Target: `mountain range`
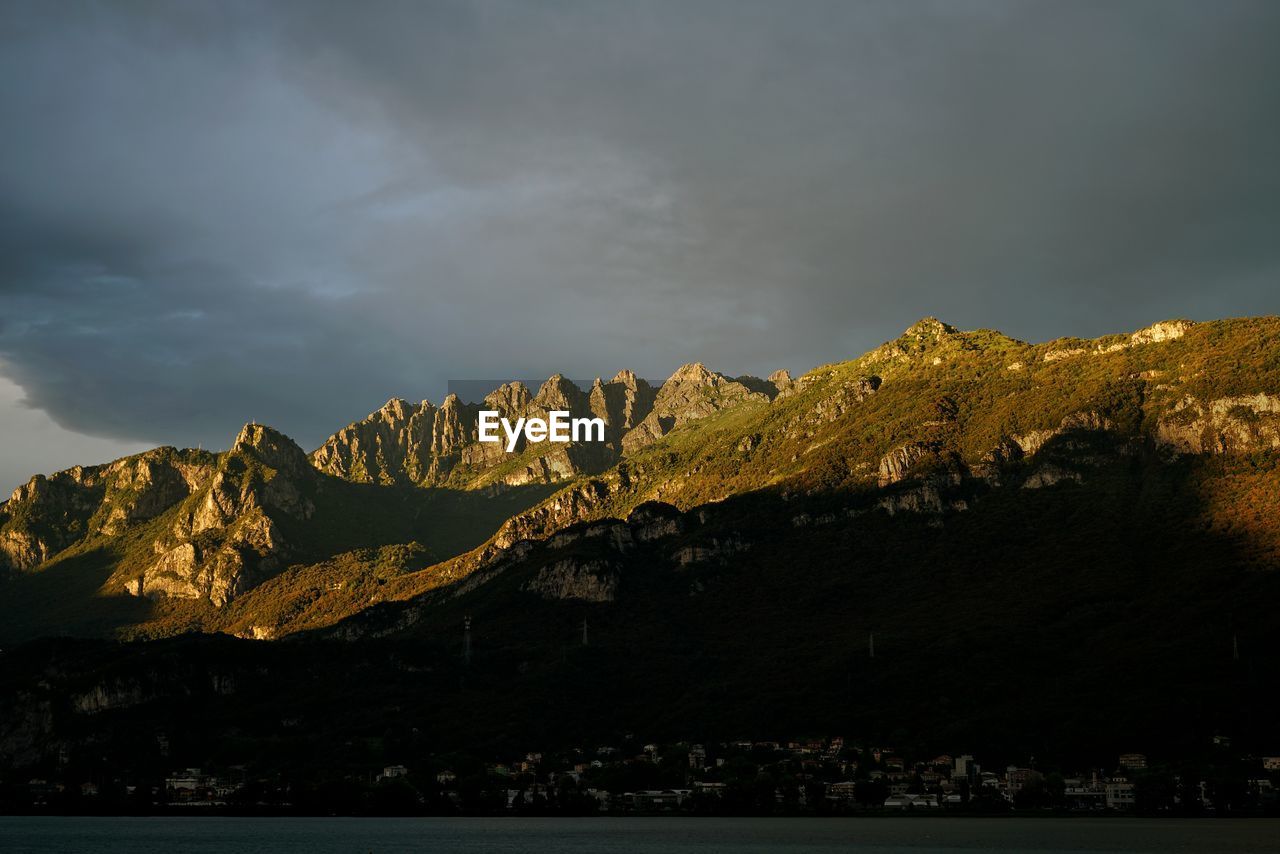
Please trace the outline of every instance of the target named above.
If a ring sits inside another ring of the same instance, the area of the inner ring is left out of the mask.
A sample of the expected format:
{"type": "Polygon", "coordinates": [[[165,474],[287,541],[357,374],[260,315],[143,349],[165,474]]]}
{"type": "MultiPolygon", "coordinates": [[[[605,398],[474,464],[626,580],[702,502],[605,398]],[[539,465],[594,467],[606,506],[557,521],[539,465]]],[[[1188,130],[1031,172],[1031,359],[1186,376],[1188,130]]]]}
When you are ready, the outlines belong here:
{"type": "Polygon", "coordinates": [[[1130,745],[1191,752],[1220,731],[1261,749],[1277,728],[1280,569],[1280,317],[1165,322],[1131,333],[1029,344],[990,330],[963,331],[928,317],[870,353],[797,376],[733,377],[690,363],[655,387],[626,370],[585,390],[556,374],[534,392],[519,382],[499,386],[480,403],[391,400],[308,453],[270,426],[247,423],[224,453],[170,447],[30,479],[0,507],[0,634],[11,647],[0,661],[0,760],[12,767],[37,766],[66,745],[105,744],[127,753],[137,727],[168,730],[194,756],[249,751],[285,766],[341,732],[399,744],[416,732],[414,749],[633,731],[711,736],[789,730],[858,732],[927,747],[960,743],[1009,754],[1088,755],[1130,745]],[[561,410],[606,421],[605,443],[521,444],[514,453],[476,439],[481,408],[515,419],[561,410]],[[285,738],[282,719],[313,722],[285,738]]]}

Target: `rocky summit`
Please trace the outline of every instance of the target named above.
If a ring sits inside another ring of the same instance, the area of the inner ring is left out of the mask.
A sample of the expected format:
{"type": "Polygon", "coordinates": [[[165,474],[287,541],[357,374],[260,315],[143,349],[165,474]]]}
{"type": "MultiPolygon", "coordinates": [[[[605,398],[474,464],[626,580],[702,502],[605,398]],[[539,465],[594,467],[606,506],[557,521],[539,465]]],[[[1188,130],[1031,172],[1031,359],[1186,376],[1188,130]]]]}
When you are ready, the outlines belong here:
{"type": "MultiPolygon", "coordinates": [[[[0,507],[0,629],[8,644],[57,635],[102,640],[117,682],[91,687],[104,701],[177,713],[186,707],[156,697],[204,698],[231,714],[241,699],[208,700],[205,685],[254,685],[257,697],[282,698],[238,644],[282,639],[273,667],[307,669],[336,656],[377,685],[378,721],[400,721],[414,696],[430,725],[482,740],[513,695],[547,710],[522,724],[548,734],[611,722],[634,727],[695,718],[721,734],[769,725],[837,727],[852,714],[870,732],[938,729],[1051,750],[1100,740],[1090,710],[1122,704],[1130,721],[1148,721],[1170,691],[1190,692],[1199,704],[1198,731],[1230,726],[1249,737],[1275,722],[1274,707],[1242,701],[1254,718],[1230,721],[1218,694],[1280,683],[1275,657],[1280,586],[1280,318],[1174,321],[1095,339],[1066,338],[1035,344],[927,318],[862,356],[802,373],[734,377],[691,362],[655,388],[627,370],[584,389],[556,374],[534,391],[517,382],[495,389],[480,403],[392,400],[307,453],[272,427],[248,423],[223,453],[168,448],[30,479],[0,507]],[[561,411],[605,421],[605,442],[520,444],[513,453],[477,439],[481,408],[515,419],[561,411]],[[459,693],[460,625],[468,614],[475,622],[473,670],[459,693]],[[168,664],[146,655],[166,643],[196,644],[168,664]],[[590,619],[591,649],[569,657],[565,646],[590,619]],[[1025,725],[1073,709],[1052,736],[1025,725]],[[870,632],[878,638],[874,664],[861,651],[870,632]]],[[[68,736],[57,722],[89,711],[47,710],[58,680],[88,686],[97,677],[76,667],[47,670],[37,642],[29,672],[17,666],[0,730],[0,756],[42,755],[68,736]]],[[[335,682],[310,701],[362,729],[335,682]]]]}

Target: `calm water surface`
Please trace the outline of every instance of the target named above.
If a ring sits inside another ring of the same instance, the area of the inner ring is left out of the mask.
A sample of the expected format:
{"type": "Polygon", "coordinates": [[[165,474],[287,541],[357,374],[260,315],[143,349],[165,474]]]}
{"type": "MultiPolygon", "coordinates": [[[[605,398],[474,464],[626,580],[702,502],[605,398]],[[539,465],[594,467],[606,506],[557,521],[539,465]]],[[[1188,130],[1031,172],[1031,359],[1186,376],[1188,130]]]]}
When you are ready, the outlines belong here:
{"type": "Polygon", "coordinates": [[[160,818],[14,818],[0,818],[0,852],[103,852],[209,854],[228,852],[406,852],[410,851],[511,852],[535,851],[550,854],[632,852],[675,854],[718,852],[914,852],[920,854],[957,851],[1100,852],[1280,852],[1280,820],[1233,820],[864,818],[860,819],[519,818],[473,819],[433,818],[381,819],[164,817],[160,818]]]}

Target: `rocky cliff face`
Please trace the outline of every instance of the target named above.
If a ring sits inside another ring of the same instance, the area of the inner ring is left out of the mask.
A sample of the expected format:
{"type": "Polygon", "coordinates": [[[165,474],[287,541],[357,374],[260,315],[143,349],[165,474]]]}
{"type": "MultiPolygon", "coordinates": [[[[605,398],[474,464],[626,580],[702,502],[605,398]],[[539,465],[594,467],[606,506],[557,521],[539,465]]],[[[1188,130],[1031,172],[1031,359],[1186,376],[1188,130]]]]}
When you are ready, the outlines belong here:
{"type": "Polygon", "coordinates": [[[598,378],[585,392],[561,374],[552,375],[533,395],[521,382],[508,383],[491,392],[480,405],[465,405],[452,395],[436,410],[429,401],[414,405],[395,398],[378,411],[336,433],[309,457],[318,470],[347,480],[364,483],[469,486],[498,482],[509,486],[556,482],[603,471],[623,457],[653,443],[676,427],[750,400],[767,401],[794,384],[789,374],[781,370],[766,380],[750,377],[730,378],[694,363],[683,366],[657,389],[630,371],[623,370],[606,383],[598,378]],[[605,424],[605,442],[546,444],[530,449],[521,437],[515,448],[517,455],[530,451],[515,464],[503,444],[478,442],[478,411],[495,410],[513,423],[519,418],[548,418],[551,411],[567,411],[572,418],[601,418],[605,424]],[[501,473],[490,478],[487,471],[501,467],[501,473]]]}
{"type": "MultiPolygon", "coordinates": [[[[521,383],[507,383],[489,394],[481,405],[467,405],[450,395],[437,411],[428,401],[414,405],[395,398],[375,413],[335,434],[309,457],[319,471],[356,482],[370,483],[468,486],[475,478],[485,482],[485,471],[509,463],[511,456],[501,443],[479,443],[477,425],[480,409],[495,410],[514,423],[517,418],[547,418],[551,411],[568,411],[573,418],[601,418],[605,424],[605,442],[539,446],[539,453],[497,479],[504,484],[550,483],[604,470],[623,454],[646,446],[679,425],[751,399],[767,400],[777,393],[778,383],[790,387],[791,378],[782,371],[769,381],[746,377],[734,380],[694,363],[681,368],[657,390],[630,371],[621,371],[607,383],[597,379],[586,393],[561,374],[550,377],[534,395],[521,383]]],[[[528,450],[522,437],[515,448],[517,454],[528,450]]]]}
{"type": "Polygon", "coordinates": [[[335,434],[311,455],[311,462],[318,470],[354,482],[383,484],[429,482],[439,475],[443,463],[453,461],[474,421],[473,415],[452,396],[438,408],[427,400],[415,405],[396,397],[360,422],[352,424],[335,434]]]}
{"type": "Polygon", "coordinates": [[[261,576],[277,570],[287,550],[278,523],[282,516],[305,521],[314,509],[310,496],[317,474],[298,445],[271,428],[250,423],[240,432],[229,452],[219,455],[197,450],[162,448],[102,466],[73,468],[47,478],[38,476],[17,490],[0,512],[0,555],[11,570],[34,570],[67,547],[99,537],[106,541],[171,511],[174,520],[152,545],[153,558],[125,571],[122,589],[137,596],[207,597],[218,606],[261,576]]]}
{"type": "MultiPolygon", "coordinates": [[[[395,398],[363,420],[340,430],[309,456],[317,470],[354,482],[383,484],[462,485],[510,459],[504,443],[478,442],[478,411],[495,410],[513,423],[520,418],[546,418],[552,410],[567,411],[574,417],[603,417],[615,434],[643,398],[647,385],[631,376],[629,392],[626,380],[599,384],[588,394],[558,373],[544,382],[535,396],[520,382],[506,383],[487,395],[482,404],[467,404],[450,394],[437,409],[428,400],[415,405],[395,398]]],[[[522,469],[505,474],[501,481],[509,485],[552,482],[609,466],[616,455],[585,447],[570,447],[548,444],[544,455],[527,461],[522,469]]],[[[526,450],[522,437],[515,452],[526,450]]]]}
{"type": "Polygon", "coordinates": [[[606,560],[585,560],[565,558],[539,570],[536,576],[525,584],[524,589],[537,594],[546,599],[573,600],[592,602],[610,602],[614,600],[619,582],[619,571],[606,560]]]}
{"type": "Polygon", "coordinates": [[[772,396],[761,391],[754,391],[745,383],[711,371],[699,363],[691,363],[681,367],[664,383],[655,396],[652,410],[630,431],[623,436],[622,445],[625,453],[632,453],[658,440],[677,427],[694,420],[704,418],[717,412],[750,400],[768,402],[772,396]]]}
{"type": "Polygon", "coordinates": [[[224,605],[235,594],[281,568],[288,549],[278,525],[282,516],[305,521],[315,509],[310,496],[315,474],[302,450],[287,437],[264,425],[250,424],[243,428],[229,452],[222,457],[208,483],[185,500],[168,532],[153,543],[154,560],[126,582],[126,588],[132,595],[154,597],[207,598],[216,606],[224,605]]]}
{"type": "Polygon", "coordinates": [[[30,570],[81,539],[93,536],[116,536],[134,525],[154,518],[187,496],[212,474],[215,455],[193,450],[179,451],[167,446],[98,466],[78,466],[47,477],[38,475],[16,490],[0,510],[0,566],[16,570],[30,570]]]}
{"type": "Polygon", "coordinates": [[[604,419],[607,426],[607,439],[615,450],[619,449],[622,437],[637,426],[652,410],[657,391],[646,381],[637,377],[632,371],[623,370],[607,383],[603,383],[597,378],[589,394],[589,404],[592,415],[604,419]]]}
{"type": "Polygon", "coordinates": [[[1259,394],[1224,397],[1208,401],[1186,396],[1158,420],[1156,438],[1160,444],[1180,453],[1209,454],[1246,453],[1280,448],[1280,394],[1259,394]]]}
{"type": "Polygon", "coordinates": [[[878,467],[878,484],[882,487],[899,482],[907,477],[909,471],[920,461],[939,452],[938,445],[920,442],[911,442],[896,448],[881,458],[878,467]]]}

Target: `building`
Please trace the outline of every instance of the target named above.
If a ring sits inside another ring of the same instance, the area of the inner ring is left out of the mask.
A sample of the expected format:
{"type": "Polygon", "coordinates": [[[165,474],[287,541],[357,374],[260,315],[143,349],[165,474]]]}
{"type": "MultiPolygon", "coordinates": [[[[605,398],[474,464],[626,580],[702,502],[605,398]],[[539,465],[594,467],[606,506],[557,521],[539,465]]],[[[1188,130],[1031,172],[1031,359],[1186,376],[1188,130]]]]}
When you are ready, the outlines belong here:
{"type": "Polygon", "coordinates": [[[937,797],[933,795],[909,794],[905,794],[888,797],[882,805],[887,809],[931,809],[940,807],[937,797]]]}
{"type": "Polygon", "coordinates": [[[700,744],[695,744],[690,747],[688,758],[688,764],[691,769],[700,770],[706,767],[707,763],[707,753],[705,747],[700,744]]]}
{"type": "Polygon", "coordinates": [[[1135,805],[1135,799],[1134,784],[1124,777],[1114,777],[1108,779],[1104,785],[1106,808],[1114,810],[1132,810],[1135,805]]]}
{"type": "Polygon", "coordinates": [[[1119,768],[1132,771],[1137,770],[1144,770],[1148,768],[1147,758],[1144,754],[1136,753],[1128,753],[1119,755],[1118,764],[1119,768]]]}
{"type": "Polygon", "coordinates": [[[1032,769],[1008,766],[1006,770],[1006,787],[1009,792],[1015,794],[1023,789],[1029,782],[1042,780],[1042,775],[1032,769]]]}
{"type": "Polygon", "coordinates": [[[1104,788],[1095,778],[1091,780],[1085,780],[1081,778],[1069,778],[1064,781],[1064,799],[1069,809],[1087,811],[1100,811],[1106,807],[1106,794],[1104,788]]]}
{"type": "Polygon", "coordinates": [[[669,789],[665,790],[648,790],[625,793],[623,797],[626,804],[630,809],[647,812],[673,811],[679,808],[690,794],[692,790],[684,789],[669,789]]]}
{"type": "Polygon", "coordinates": [[[236,788],[217,776],[206,774],[199,768],[188,768],[172,773],[165,781],[165,786],[170,802],[208,805],[232,793],[236,788]]]}
{"type": "Polygon", "coordinates": [[[846,802],[852,802],[856,800],[856,783],[852,781],[842,781],[833,783],[828,787],[827,794],[828,799],[846,802]]]}
{"type": "Polygon", "coordinates": [[[166,787],[170,792],[187,791],[193,791],[202,787],[207,787],[210,778],[202,773],[202,768],[188,768],[174,773],[166,779],[166,787]]]}

